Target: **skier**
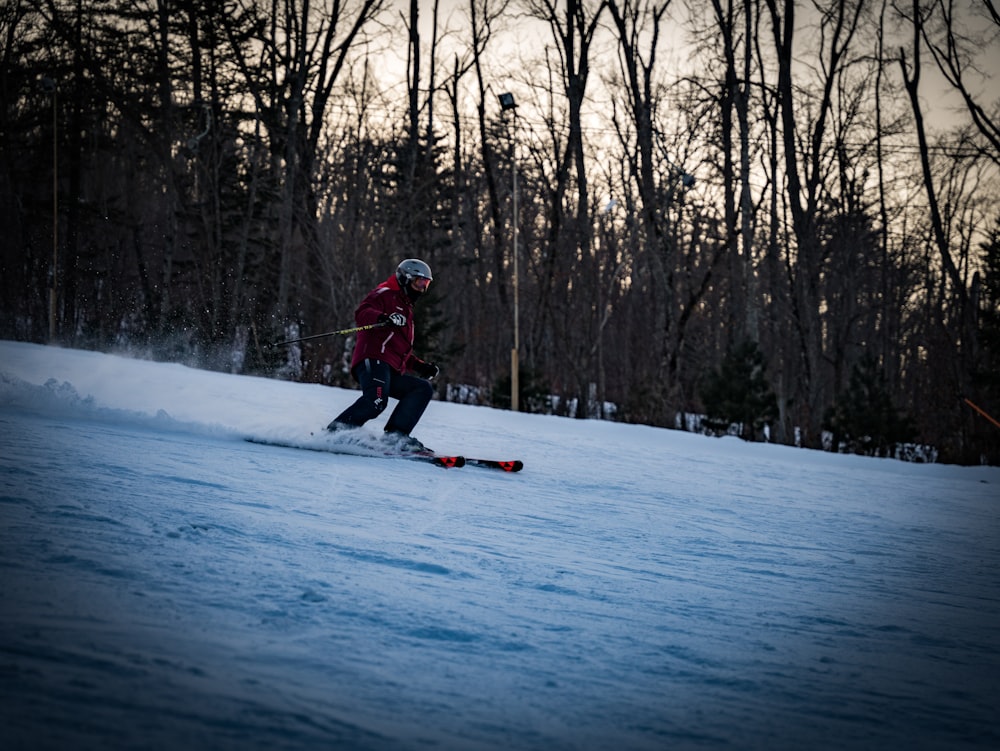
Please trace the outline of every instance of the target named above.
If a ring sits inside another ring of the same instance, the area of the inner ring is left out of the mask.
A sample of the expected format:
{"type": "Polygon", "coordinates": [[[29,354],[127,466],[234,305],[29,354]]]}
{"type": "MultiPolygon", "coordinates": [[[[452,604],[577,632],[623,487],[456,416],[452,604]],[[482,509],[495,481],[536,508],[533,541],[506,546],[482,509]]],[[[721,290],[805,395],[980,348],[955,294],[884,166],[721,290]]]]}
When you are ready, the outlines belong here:
{"type": "Polygon", "coordinates": [[[390,397],[399,400],[385,427],[385,432],[395,438],[400,449],[407,452],[426,451],[422,443],[410,435],[433,396],[434,389],[430,381],[440,373],[437,366],[422,360],[413,354],[414,330],[414,304],[427,290],[432,280],[431,268],[424,261],[412,258],[401,261],[393,275],[369,292],[355,311],[355,320],[359,326],[382,324],[378,327],[359,332],[351,363],[351,373],[362,389],[362,395],[328,425],[328,431],[359,427],[385,411],[390,397]]]}

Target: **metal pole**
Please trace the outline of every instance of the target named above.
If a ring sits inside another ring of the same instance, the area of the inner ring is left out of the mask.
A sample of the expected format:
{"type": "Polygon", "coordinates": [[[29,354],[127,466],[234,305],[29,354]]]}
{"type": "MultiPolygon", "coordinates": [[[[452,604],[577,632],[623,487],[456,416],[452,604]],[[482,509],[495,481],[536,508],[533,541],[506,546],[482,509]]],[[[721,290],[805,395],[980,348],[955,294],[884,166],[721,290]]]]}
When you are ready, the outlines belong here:
{"type": "Polygon", "coordinates": [[[519,411],[519,309],[518,226],[519,222],[516,148],[517,144],[516,133],[516,105],[512,93],[506,92],[498,95],[501,108],[501,115],[506,122],[506,113],[511,111],[513,118],[513,123],[508,133],[511,140],[511,164],[513,185],[512,189],[513,239],[513,280],[514,306],[514,341],[511,353],[511,407],[513,411],[519,411]]]}
{"type": "Polygon", "coordinates": [[[516,141],[516,137],[512,142],[513,201],[513,281],[514,303],[514,343],[511,355],[511,403],[513,412],[519,411],[519,293],[518,226],[519,222],[516,141]]]}
{"type": "Polygon", "coordinates": [[[51,275],[49,295],[49,342],[54,343],[56,339],[57,317],[58,261],[58,156],[57,133],[57,90],[53,84],[52,92],[53,116],[53,224],[52,233],[53,239],[51,275]]]}

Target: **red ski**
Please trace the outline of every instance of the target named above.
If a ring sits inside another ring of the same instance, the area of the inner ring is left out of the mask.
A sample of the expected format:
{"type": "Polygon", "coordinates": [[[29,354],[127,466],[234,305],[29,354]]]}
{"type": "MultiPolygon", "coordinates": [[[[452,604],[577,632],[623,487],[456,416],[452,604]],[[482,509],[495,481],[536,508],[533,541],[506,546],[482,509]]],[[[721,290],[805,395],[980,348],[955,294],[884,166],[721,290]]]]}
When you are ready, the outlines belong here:
{"type": "Polygon", "coordinates": [[[522,460],[502,460],[466,458],[464,459],[466,466],[474,466],[493,469],[498,469],[507,472],[518,472],[522,470],[524,466],[522,460]]]}

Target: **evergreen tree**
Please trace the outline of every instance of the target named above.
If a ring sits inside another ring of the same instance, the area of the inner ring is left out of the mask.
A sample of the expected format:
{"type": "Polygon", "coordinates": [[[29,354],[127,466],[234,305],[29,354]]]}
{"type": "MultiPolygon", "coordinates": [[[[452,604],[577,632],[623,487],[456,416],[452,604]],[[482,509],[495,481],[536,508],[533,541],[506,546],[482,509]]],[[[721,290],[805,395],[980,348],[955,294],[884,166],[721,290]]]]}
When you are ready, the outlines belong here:
{"type": "Polygon", "coordinates": [[[983,268],[979,292],[978,329],[979,359],[974,377],[977,385],[984,387],[993,399],[1000,397],[1000,219],[998,219],[990,234],[989,240],[981,245],[983,268]]]}
{"type": "MultiPolygon", "coordinates": [[[[444,164],[445,151],[439,142],[429,143],[421,137],[414,142],[404,139],[396,144],[383,167],[379,210],[388,265],[408,257],[418,257],[428,262],[436,273],[453,262],[448,230],[451,214],[454,172],[444,164]]],[[[444,334],[449,325],[437,287],[433,286],[417,308],[418,322],[416,348],[423,358],[433,359],[442,365],[457,353],[457,349],[446,344],[444,334]]]]}
{"type": "MultiPolygon", "coordinates": [[[[519,411],[537,414],[550,414],[552,410],[552,389],[537,370],[526,368],[522,363],[518,370],[518,377],[519,411]]],[[[492,406],[502,409],[510,409],[512,405],[511,398],[511,375],[508,373],[496,379],[492,387],[491,402],[492,406]]]]}
{"type": "MultiPolygon", "coordinates": [[[[977,346],[976,357],[971,376],[972,393],[967,396],[996,420],[1000,411],[1000,218],[992,229],[988,240],[981,245],[982,255],[982,271],[974,285],[977,313],[977,346]]],[[[971,437],[972,450],[977,452],[980,459],[992,464],[1000,463],[1000,430],[985,418],[975,415],[971,437]]]]}
{"type": "Polygon", "coordinates": [[[725,434],[732,423],[738,425],[740,438],[753,441],[757,433],[769,422],[778,417],[777,400],[765,377],[766,362],[757,342],[746,340],[729,351],[723,361],[719,370],[711,372],[702,383],[701,395],[707,415],[703,424],[717,434],[725,434]]]}
{"type": "Polygon", "coordinates": [[[911,441],[913,431],[909,420],[899,414],[893,405],[884,375],[873,356],[867,353],[853,366],[847,391],[841,395],[834,407],[827,411],[824,428],[833,432],[833,448],[836,452],[844,444],[850,452],[872,456],[889,456],[897,444],[911,441]]]}

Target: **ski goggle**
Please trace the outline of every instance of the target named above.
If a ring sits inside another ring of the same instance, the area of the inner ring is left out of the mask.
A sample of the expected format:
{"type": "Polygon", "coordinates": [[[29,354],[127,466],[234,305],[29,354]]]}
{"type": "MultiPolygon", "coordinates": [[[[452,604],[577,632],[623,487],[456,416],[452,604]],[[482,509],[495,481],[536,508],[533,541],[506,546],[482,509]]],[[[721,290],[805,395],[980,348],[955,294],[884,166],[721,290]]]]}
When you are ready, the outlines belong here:
{"type": "Polygon", "coordinates": [[[414,277],[410,283],[414,289],[421,291],[425,291],[429,286],[431,282],[431,279],[424,277],[414,277]]]}

